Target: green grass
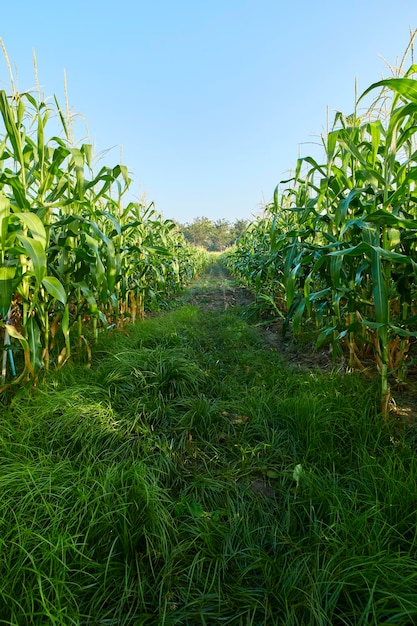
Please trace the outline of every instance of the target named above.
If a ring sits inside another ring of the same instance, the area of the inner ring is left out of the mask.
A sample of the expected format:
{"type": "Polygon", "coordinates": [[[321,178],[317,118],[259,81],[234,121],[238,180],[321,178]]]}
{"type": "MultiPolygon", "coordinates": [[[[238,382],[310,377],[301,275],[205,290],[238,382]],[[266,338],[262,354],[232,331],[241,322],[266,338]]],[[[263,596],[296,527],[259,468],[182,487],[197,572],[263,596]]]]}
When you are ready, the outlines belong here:
{"type": "Polygon", "coordinates": [[[170,625],[229,624],[240,626],[271,624],[312,625],[412,624],[417,620],[416,510],[417,492],[417,464],[414,450],[401,439],[392,444],[392,434],[377,413],[378,386],[356,375],[288,367],[276,352],[264,344],[261,331],[244,323],[238,309],[202,311],[191,305],[183,305],[129,329],[128,334],[116,331],[100,341],[90,370],[71,365],[44,380],[35,390],[19,396],[2,412],[0,448],[0,624],[170,625]]]}

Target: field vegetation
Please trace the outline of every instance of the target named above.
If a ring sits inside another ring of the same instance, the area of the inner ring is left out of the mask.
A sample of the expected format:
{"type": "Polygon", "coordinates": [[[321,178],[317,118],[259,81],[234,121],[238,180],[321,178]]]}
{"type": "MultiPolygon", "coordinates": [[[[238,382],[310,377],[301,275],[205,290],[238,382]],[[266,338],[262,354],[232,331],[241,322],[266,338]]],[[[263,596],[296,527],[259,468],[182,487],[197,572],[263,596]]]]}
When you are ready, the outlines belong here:
{"type": "Polygon", "coordinates": [[[284,333],[291,332],[296,336],[307,327],[315,334],[316,347],[329,343],[335,356],[345,353],[350,367],[369,372],[371,360],[379,370],[381,383],[381,412],[387,416],[391,396],[389,384],[403,384],[407,376],[407,357],[416,334],[416,249],[417,237],[416,206],[417,154],[416,131],[417,110],[416,65],[412,62],[414,33],[404,56],[397,68],[391,68],[394,76],[372,84],[357,101],[354,112],[348,115],[338,112],[331,130],[322,139],[324,160],[320,161],[308,156],[299,159],[293,176],[276,187],[273,203],[266,207],[264,216],[250,226],[229,258],[228,268],[254,290],[259,308],[282,322],[284,333]],[[363,104],[372,94],[372,102],[363,110],[363,104]]]}
{"type": "Polygon", "coordinates": [[[172,221],[164,220],[152,206],[130,201],[124,202],[131,181],[126,165],[102,166],[96,172],[92,144],[75,141],[71,114],[68,105],[63,112],[56,98],[52,103],[44,99],[40,93],[17,93],[11,72],[11,92],[0,91],[0,329],[3,333],[5,347],[2,363],[2,383],[33,383],[41,370],[65,363],[75,350],[89,360],[91,341],[97,339],[99,331],[143,317],[144,310],[160,306],[181,289],[205,263],[207,256],[203,251],[188,245],[172,221]],[[54,134],[47,134],[51,124],[54,134]]]}
{"type": "Polygon", "coordinates": [[[50,372],[38,387],[16,398],[1,416],[1,470],[0,624],[110,625],[173,624],[293,625],[410,624],[417,620],[416,517],[417,463],[414,440],[379,424],[377,387],[358,375],[289,366],[266,342],[262,330],[244,322],[236,290],[218,266],[213,266],[171,310],[100,338],[90,370],[69,362],[66,368],[50,372]]]}
{"type": "Polygon", "coordinates": [[[211,252],[222,252],[236,243],[248,225],[248,220],[237,220],[232,224],[226,220],[222,219],[213,221],[205,217],[199,217],[194,219],[191,223],[181,224],[178,225],[180,231],[191,245],[198,247],[202,247],[211,252]]]}
{"type": "Polygon", "coordinates": [[[275,625],[302,626],[355,626],[417,623],[417,439],[414,421],[387,420],[391,385],[409,382],[416,331],[416,248],[417,112],[416,65],[403,70],[412,42],[395,76],[372,85],[366,93],[381,92],[365,116],[358,113],[336,116],[334,128],[323,138],[326,160],[300,159],[293,177],[278,189],[264,216],[243,231],[236,246],[223,256],[190,245],[175,223],[163,219],[152,205],[126,201],[130,179],[125,165],[96,169],[90,143],[74,141],[70,109],[45,101],[39,93],[17,93],[11,73],[11,92],[0,91],[0,331],[4,342],[0,418],[0,624],[7,626],[275,625]],[[288,362],[282,341],[270,329],[277,326],[307,352],[312,342],[345,357],[320,368],[309,360],[288,362]]]}

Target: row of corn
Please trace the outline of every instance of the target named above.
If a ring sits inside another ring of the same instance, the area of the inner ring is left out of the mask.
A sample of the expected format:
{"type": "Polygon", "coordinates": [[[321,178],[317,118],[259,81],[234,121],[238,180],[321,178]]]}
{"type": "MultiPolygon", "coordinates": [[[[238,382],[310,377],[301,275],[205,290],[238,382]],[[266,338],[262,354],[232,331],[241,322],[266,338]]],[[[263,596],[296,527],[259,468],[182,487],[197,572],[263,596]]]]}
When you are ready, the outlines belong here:
{"type": "Polygon", "coordinates": [[[274,201],[266,209],[264,215],[247,230],[228,260],[230,269],[254,288],[259,306],[282,321],[284,332],[290,329],[296,334],[308,328],[314,334],[316,347],[329,342],[334,352],[347,354],[350,366],[367,371],[369,363],[376,363],[381,377],[382,412],[387,412],[390,395],[390,380],[404,381],[410,344],[417,333],[417,82],[417,66],[413,64],[408,70],[371,85],[357,101],[355,113],[348,116],[337,113],[333,127],[322,140],[324,157],[321,161],[310,157],[299,158],[294,175],[275,189],[274,201]],[[359,114],[360,106],[370,95],[374,98],[365,113],[359,114]]]}
{"type": "Polygon", "coordinates": [[[90,143],[74,144],[67,114],[62,111],[56,98],[51,105],[32,94],[0,91],[0,336],[4,346],[2,352],[2,385],[34,381],[43,368],[64,363],[76,349],[90,355],[90,345],[100,330],[143,316],[144,309],[169,297],[183,286],[205,262],[204,254],[187,245],[173,222],[162,218],[152,205],[123,201],[131,183],[126,166],[102,167],[95,172],[92,147],[90,143]],[[48,127],[53,127],[52,136],[47,136],[48,127]]]}

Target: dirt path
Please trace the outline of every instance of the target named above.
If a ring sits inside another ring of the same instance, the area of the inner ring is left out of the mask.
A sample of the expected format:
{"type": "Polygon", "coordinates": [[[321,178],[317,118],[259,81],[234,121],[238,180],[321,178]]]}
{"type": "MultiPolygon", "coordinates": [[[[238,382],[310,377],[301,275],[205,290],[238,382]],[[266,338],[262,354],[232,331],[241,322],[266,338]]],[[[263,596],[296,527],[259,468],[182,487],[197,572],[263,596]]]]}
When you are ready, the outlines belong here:
{"type": "MultiPolygon", "coordinates": [[[[219,264],[213,264],[192,284],[187,293],[186,301],[205,310],[222,311],[235,306],[239,307],[243,310],[253,304],[254,298],[246,288],[237,286],[235,281],[228,271],[219,264]]],[[[322,370],[333,369],[335,365],[331,358],[329,351],[325,349],[317,351],[314,350],[312,345],[299,345],[288,339],[284,339],[282,333],[282,324],[273,322],[269,324],[261,322],[260,326],[265,342],[270,348],[274,348],[284,355],[287,362],[295,367],[305,367],[309,369],[317,367],[322,370]]]]}
{"type": "MultiPolygon", "coordinates": [[[[231,307],[241,307],[242,311],[253,303],[253,296],[243,287],[238,287],[233,278],[225,268],[217,263],[210,266],[191,286],[187,292],[186,301],[202,309],[210,311],[224,311],[231,307]]],[[[280,323],[260,325],[265,342],[270,348],[275,349],[283,356],[288,364],[296,368],[303,368],[311,370],[318,369],[322,371],[339,370],[342,375],[346,367],[345,359],[342,355],[337,362],[333,360],[330,351],[326,348],[316,350],[313,344],[299,344],[289,339],[284,341],[282,334],[282,328],[280,323]]],[[[417,387],[416,376],[409,376],[408,386],[394,387],[391,410],[391,415],[398,420],[413,424],[413,428],[417,428],[417,408],[416,391],[417,387]]]]}
{"type": "Polygon", "coordinates": [[[193,282],[187,293],[186,300],[190,303],[206,310],[220,311],[225,310],[232,306],[246,306],[250,305],[253,299],[245,288],[236,286],[234,279],[221,264],[212,264],[206,271],[206,272],[193,282]]]}

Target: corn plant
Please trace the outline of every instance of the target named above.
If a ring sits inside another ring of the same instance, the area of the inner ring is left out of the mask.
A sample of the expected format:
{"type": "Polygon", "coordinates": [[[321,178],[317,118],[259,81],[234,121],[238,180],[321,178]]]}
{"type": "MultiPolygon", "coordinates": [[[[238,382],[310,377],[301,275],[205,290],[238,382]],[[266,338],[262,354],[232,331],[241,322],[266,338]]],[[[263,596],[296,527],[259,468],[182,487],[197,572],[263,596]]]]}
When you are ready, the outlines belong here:
{"type": "Polygon", "coordinates": [[[75,144],[71,120],[62,110],[56,97],[51,105],[29,93],[18,93],[12,89],[11,95],[0,90],[0,275],[0,305],[4,344],[2,364],[2,383],[33,381],[43,368],[62,364],[72,356],[74,346],[79,353],[84,347],[90,355],[90,337],[97,338],[99,330],[133,321],[155,302],[174,295],[204,262],[200,253],[193,252],[178,233],[173,222],[163,219],[152,205],[147,207],[131,202],[124,206],[123,200],[131,182],[126,165],[103,166],[96,173],[92,146],[87,143],[75,144]],[[48,138],[48,120],[54,117],[60,129],[48,138]],[[17,353],[20,362],[17,368],[14,357],[17,353]],[[181,268],[181,262],[186,265],[186,273],[181,268]]]}
{"type": "Polygon", "coordinates": [[[403,379],[410,336],[415,336],[416,254],[416,214],[417,146],[416,142],[417,100],[416,66],[412,64],[408,71],[371,85],[358,100],[354,114],[347,116],[337,112],[332,130],[323,140],[324,157],[321,163],[310,157],[299,158],[294,176],[277,187],[273,203],[266,208],[266,217],[246,233],[229,259],[229,265],[260,293],[281,303],[281,313],[285,319],[284,329],[299,330],[301,323],[313,322],[317,333],[317,346],[330,339],[335,355],[340,349],[340,343],[348,348],[350,365],[365,369],[362,360],[371,352],[380,372],[382,413],[387,414],[390,395],[389,378],[403,379]],[[384,102],[384,107],[378,109],[374,103],[363,116],[356,113],[363,98],[377,89],[381,90],[375,102],[384,102]],[[242,272],[241,261],[252,269],[242,272]],[[277,223],[282,227],[277,237],[277,223]],[[265,268],[273,268],[268,275],[265,268]]]}

